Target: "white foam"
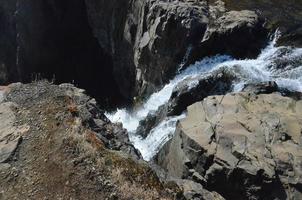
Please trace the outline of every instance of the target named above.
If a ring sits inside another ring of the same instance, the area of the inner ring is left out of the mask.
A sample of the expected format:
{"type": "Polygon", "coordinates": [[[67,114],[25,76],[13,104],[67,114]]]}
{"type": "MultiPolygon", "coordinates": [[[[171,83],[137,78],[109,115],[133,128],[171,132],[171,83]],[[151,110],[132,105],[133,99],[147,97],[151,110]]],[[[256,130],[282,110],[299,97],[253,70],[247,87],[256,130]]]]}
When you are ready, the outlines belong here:
{"type": "Polygon", "coordinates": [[[152,129],[148,136],[144,139],[135,133],[140,121],[146,118],[149,113],[157,110],[162,105],[167,103],[173,91],[174,87],[188,77],[192,82],[187,83],[191,88],[197,85],[195,77],[202,76],[206,72],[210,73],[222,68],[226,68],[234,73],[239,80],[234,84],[234,91],[240,91],[243,87],[245,83],[252,82],[275,81],[281,87],[287,88],[291,90],[302,91],[302,66],[292,66],[290,63],[278,70],[278,66],[273,62],[277,59],[290,60],[302,60],[302,49],[300,48],[293,49],[288,47],[275,47],[276,39],[278,35],[277,33],[274,39],[261,53],[256,59],[235,60],[228,56],[220,55],[204,59],[190,66],[181,72],[172,80],[159,91],[150,96],[150,97],[145,104],[135,111],[130,112],[126,109],[120,109],[113,113],[106,113],[106,116],[113,122],[122,122],[124,127],[128,130],[130,139],[136,148],[140,150],[145,160],[150,160],[173,134],[174,133],[177,120],[181,119],[185,115],[164,119],[159,125],[152,129]]]}

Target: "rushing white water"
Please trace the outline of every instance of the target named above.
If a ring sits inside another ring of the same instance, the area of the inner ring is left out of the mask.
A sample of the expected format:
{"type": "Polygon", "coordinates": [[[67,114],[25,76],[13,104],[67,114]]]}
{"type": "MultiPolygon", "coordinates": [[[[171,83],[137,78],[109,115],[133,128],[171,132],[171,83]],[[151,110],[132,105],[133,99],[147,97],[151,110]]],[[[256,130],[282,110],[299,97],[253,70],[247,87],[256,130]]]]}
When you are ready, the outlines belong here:
{"type": "Polygon", "coordinates": [[[149,113],[156,111],[160,106],[166,104],[170,98],[174,87],[186,79],[191,77],[192,82],[186,83],[191,87],[195,86],[194,78],[204,76],[204,74],[214,73],[221,68],[226,68],[234,73],[238,81],[233,84],[234,91],[240,91],[245,84],[251,82],[276,81],[279,86],[291,90],[302,91],[302,48],[279,47],[275,47],[275,38],[261,53],[256,59],[237,60],[225,55],[219,55],[204,59],[190,66],[181,72],[172,80],[159,91],[150,96],[150,98],[139,108],[131,112],[126,109],[120,109],[113,113],[106,113],[106,116],[113,122],[122,122],[124,127],[128,130],[130,140],[141,153],[145,160],[150,160],[158,151],[172,136],[175,131],[177,121],[186,115],[177,116],[165,119],[158,125],[151,130],[147,137],[143,139],[141,136],[136,134],[136,131],[139,125],[139,122],[147,117],[149,113]]]}

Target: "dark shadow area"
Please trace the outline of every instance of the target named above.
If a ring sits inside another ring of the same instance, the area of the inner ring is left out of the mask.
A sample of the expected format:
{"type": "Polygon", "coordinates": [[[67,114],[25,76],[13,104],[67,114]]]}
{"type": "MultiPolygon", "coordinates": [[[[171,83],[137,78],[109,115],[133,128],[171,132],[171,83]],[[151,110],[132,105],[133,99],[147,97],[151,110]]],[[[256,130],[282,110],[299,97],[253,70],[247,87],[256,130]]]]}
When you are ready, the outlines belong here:
{"type": "MultiPolygon", "coordinates": [[[[101,106],[108,108],[125,103],[119,92],[113,73],[113,67],[112,58],[102,50],[97,40],[94,36],[88,21],[86,6],[84,0],[54,0],[36,1],[20,0],[15,4],[14,21],[6,19],[11,27],[15,23],[15,31],[11,31],[2,37],[10,37],[7,43],[11,44],[11,56],[5,58],[15,57],[6,62],[9,70],[15,68],[16,73],[10,75],[13,77],[8,78],[8,82],[12,82],[19,80],[26,82],[30,82],[34,80],[36,76],[50,80],[54,79],[56,83],[73,83],[78,87],[86,89],[87,93],[96,98],[101,106]],[[13,43],[15,38],[16,44],[13,43]]],[[[12,13],[5,15],[9,17],[12,13]]]]}

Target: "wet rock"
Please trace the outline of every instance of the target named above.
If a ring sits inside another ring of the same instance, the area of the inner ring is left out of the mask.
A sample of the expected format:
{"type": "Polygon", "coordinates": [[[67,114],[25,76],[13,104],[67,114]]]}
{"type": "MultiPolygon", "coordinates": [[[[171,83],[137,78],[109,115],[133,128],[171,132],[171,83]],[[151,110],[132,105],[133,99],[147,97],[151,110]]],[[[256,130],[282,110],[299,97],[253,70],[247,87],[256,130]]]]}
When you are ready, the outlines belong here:
{"type": "Polygon", "coordinates": [[[224,94],[231,90],[233,81],[235,80],[235,76],[229,70],[225,69],[220,69],[210,74],[201,76],[196,78],[188,78],[187,81],[184,81],[177,85],[174,90],[169,101],[169,115],[178,115],[182,113],[187,107],[193,103],[197,102],[210,95],[217,94],[224,94]]]}
{"type": "Polygon", "coordinates": [[[228,199],[244,199],[248,198],[257,199],[275,198],[288,199],[294,197],[298,199],[302,197],[300,188],[302,172],[301,164],[301,129],[302,119],[300,115],[302,102],[282,95],[278,93],[264,94],[244,93],[229,94],[221,96],[209,96],[202,101],[189,106],[187,117],[179,122],[174,138],[164,146],[157,156],[157,162],[167,170],[173,177],[197,180],[206,180],[201,182],[207,189],[216,191],[228,199]],[[198,172],[198,178],[193,172],[198,172]]]}
{"type": "Polygon", "coordinates": [[[186,110],[187,106],[201,100],[207,96],[217,94],[217,95],[226,93],[232,89],[232,84],[235,79],[235,74],[234,76],[230,70],[223,68],[212,72],[214,73],[205,74],[192,78],[188,78],[181,82],[175,87],[169,100],[167,103],[159,107],[157,111],[149,113],[145,119],[141,121],[136,133],[140,135],[144,138],[147,137],[151,130],[159,124],[165,117],[179,115],[186,110]]]}
{"type": "Polygon", "coordinates": [[[168,109],[167,105],[163,105],[159,107],[157,111],[149,113],[147,117],[141,121],[139,122],[139,126],[136,131],[136,134],[138,134],[142,136],[143,138],[147,137],[151,130],[159,124],[167,115],[168,109]]]}

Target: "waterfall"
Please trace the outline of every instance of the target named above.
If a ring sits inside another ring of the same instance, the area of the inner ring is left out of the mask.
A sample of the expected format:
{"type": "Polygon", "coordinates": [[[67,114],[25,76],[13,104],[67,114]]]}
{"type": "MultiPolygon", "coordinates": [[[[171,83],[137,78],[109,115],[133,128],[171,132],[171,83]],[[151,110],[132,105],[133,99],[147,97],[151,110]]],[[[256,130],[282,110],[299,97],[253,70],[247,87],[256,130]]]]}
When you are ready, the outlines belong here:
{"type": "Polygon", "coordinates": [[[182,71],[159,91],[151,95],[149,99],[138,109],[130,112],[126,109],[120,109],[112,113],[106,113],[106,116],[113,122],[121,122],[124,128],[128,129],[130,139],[136,148],[141,152],[144,159],[149,161],[168,140],[172,137],[176,127],[177,121],[185,117],[185,113],[179,116],[167,117],[151,130],[147,137],[143,138],[136,133],[140,121],[146,118],[150,112],[154,112],[161,106],[168,102],[175,86],[189,78],[193,81],[186,84],[194,85],[194,78],[198,77],[202,77],[206,74],[213,73],[219,69],[226,68],[231,71],[236,75],[236,82],[233,83],[234,92],[240,91],[245,83],[254,83],[266,81],[275,81],[280,87],[296,91],[302,92],[302,48],[282,47],[275,47],[277,36],[276,33],[274,39],[270,43],[260,54],[256,59],[250,59],[238,60],[226,55],[220,55],[209,57],[195,63],[182,71]]]}

